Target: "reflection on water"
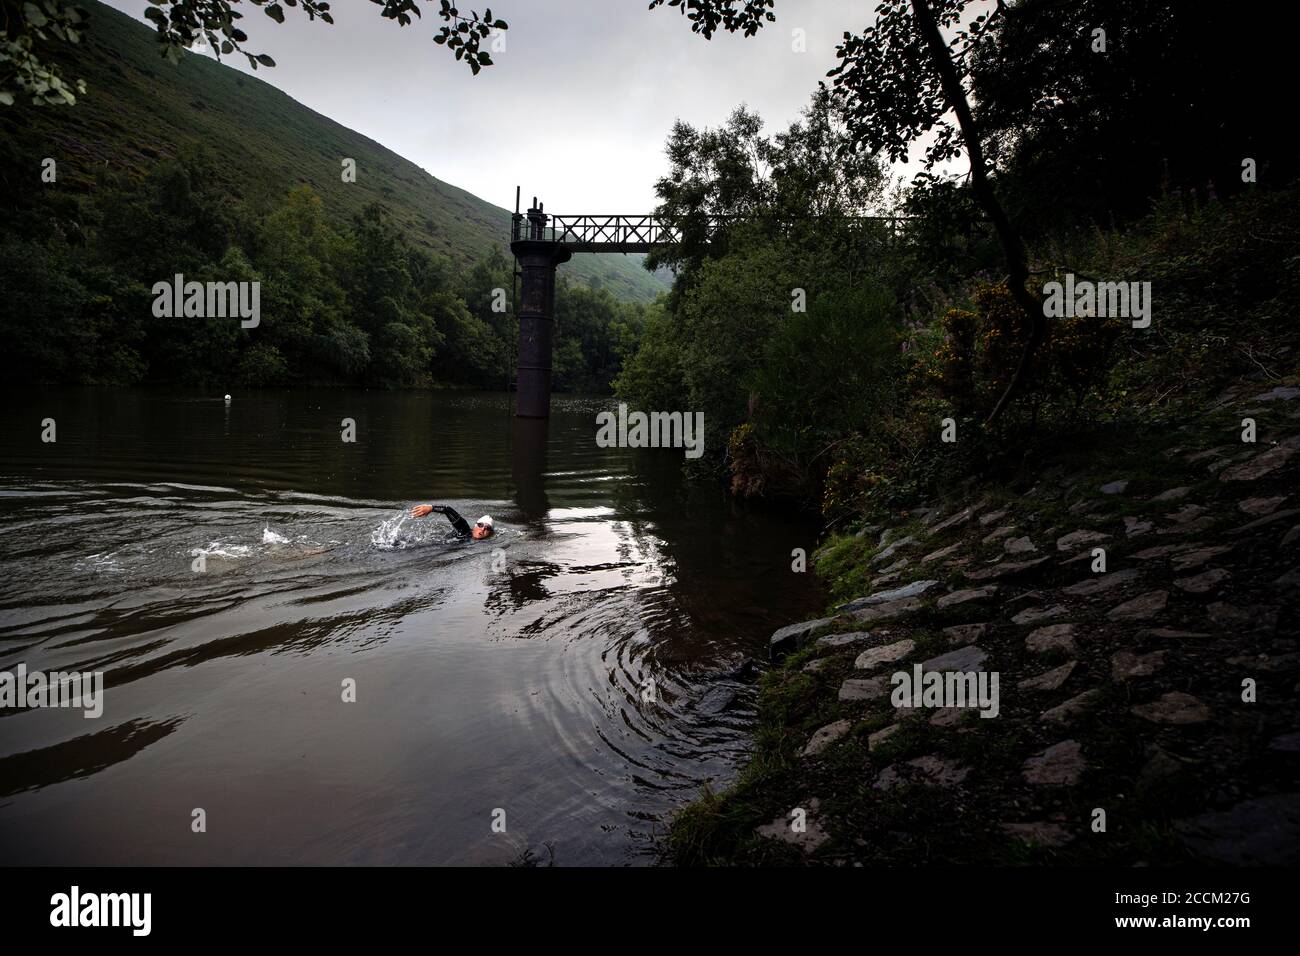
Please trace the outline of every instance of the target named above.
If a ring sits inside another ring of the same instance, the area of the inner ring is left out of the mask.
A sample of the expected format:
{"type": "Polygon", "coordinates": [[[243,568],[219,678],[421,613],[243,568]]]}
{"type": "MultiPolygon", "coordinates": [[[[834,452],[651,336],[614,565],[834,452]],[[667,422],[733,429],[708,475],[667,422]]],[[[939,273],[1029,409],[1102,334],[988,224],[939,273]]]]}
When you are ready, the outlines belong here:
{"type": "Polygon", "coordinates": [[[706,780],[728,777],[745,747],[751,688],[725,676],[748,656],[760,656],[770,630],[822,606],[813,580],[790,571],[790,551],[814,544],[814,523],[737,506],[714,484],[682,481],[680,453],[596,448],[596,400],[558,397],[550,423],[511,418],[504,395],[304,391],[237,394],[230,406],[193,394],[82,389],[11,396],[4,413],[0,473],[0,670],[104,671],[105,715],[89,721],[77,710],[0,710],[0,844],[14,863],[505,863],[529,848],[562,864],[648,862],[663,819],[706,780]],[[443,518],[411,519],[403,511],[422,501],[449,503],[471,520],[486,511],[495,517],[497,534],[486,542],[456,541],[443,518]],[[40,443],[41,420],[56,418],[58,443],[40,443]],[[343,418],[355,419],[357,442],[341,441],[343,418]],[[207,833],[190,832],[195,808],[206,812],[207,833]],[[505,810],[506,834],[491,830],[496,809],[505,810]],[[355,681],[355,703],[343,699],[348,680],[355,681]],[[651,680],[659,701],[642,700],[651,680]]]}

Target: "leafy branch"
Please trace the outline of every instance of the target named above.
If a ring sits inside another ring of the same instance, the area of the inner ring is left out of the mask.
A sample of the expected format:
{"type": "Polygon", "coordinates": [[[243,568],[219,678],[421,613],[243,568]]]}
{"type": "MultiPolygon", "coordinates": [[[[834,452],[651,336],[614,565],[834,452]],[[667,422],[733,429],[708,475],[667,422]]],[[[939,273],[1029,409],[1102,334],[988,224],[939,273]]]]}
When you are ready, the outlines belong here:
{"type": "Polygon", "coordinates": [[[648,9],[652,10],[665,4],[676,8],[691,21],[691,30],[710,40],[719,26],[729,32],[740,32],[746,37],[753,37],[766,22],[775,22],[775,16],[771,11],[776,0],[651,0],[648,9]]]}
{"type": "Polygon", "coordinates": [[[16,92],[27,93],[36,105],[72,105],[76,99],[73,91],[84,93],[87,87],[81,78],[68,84],[57,66],[45,63],[35,52],[36,43],[49,43],[52,38],[64,43],[79,44],[88,15],[84,9],[64,4],[61,0],[27,1],[19,8],[17,3],[6,0],[0,7],[3,11],[4,29],[0,31],[0,105],[14,105],[16,92]],[[11,21],[16,21],[17,30],[11,34],[11,21]]]}
{"type": "MultiPolygon", "coordinates": [[[[232,6],[241,0],[149,0],[150,5],[143,14],[155,26],[164,57],[173,62],[179,62],[182,48],[191,48],[202,40],[210,47],[217,58],[236,53],[245,57],[254,71],[259,65],[275,67],[275,60],[267,54],[249,52],[242,47],[248,39],[247,33],[236,24],[244,15],[232,6]]],[[[301,8],[310,21],[318,19],[333,24],[329,3],[318,0],[283,0],[284,5],[301,8]]],[[[261,8],[266,15],[277,23],[284,23],[285,9],[278,0],[247,0],[252,4],[261,8]]]]}
{"type": "Polygon", "coordinates": [[[482,67],[493,65],[489,52],[480,51],[480,41],[490,35],[493,30],[505,32],[509,26],[504,20],[494,19],[490,8],[486,9],[481,19],[476,11],[471,11],[470,16],[465,18],[448,0],[441,0],[440,15],[447,22],[434,37],[434,43],[446,46],[449,51],[453,51],[456,59],[465,61],[474,75],[478,74],[482,67]]]}

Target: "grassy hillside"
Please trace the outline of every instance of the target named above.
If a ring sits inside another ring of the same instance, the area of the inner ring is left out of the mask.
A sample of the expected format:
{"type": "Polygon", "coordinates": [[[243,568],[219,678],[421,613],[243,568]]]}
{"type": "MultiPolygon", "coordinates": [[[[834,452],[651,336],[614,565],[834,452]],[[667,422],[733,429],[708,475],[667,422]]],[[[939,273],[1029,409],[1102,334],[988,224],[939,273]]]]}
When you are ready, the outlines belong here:
{"type": "MultiPolygon", "coordinates": [[[[38,169],[41,157],[52,156],[58,160],[60,183],[74,189],[91,187],[97,170],[107,166],[140,177],[158,161],[192,145],[204,144],[219,156],[231,196],[256,205],[278,201],[294,186],[308,184],[324,199],[327,217],[342,223],[371,202],[380,201],[413,243],[466,264],[484,255],[493,244],[509,247],[509,212],[439,180],[385,147],[303,106],[271,86],[199,55],[187,54],[178,66],[161,58],[151,29],[110,8],[87,0],[93,19],[80,55],[67,62],[69,76],[82,76],[90,87],[73,108],[35,108],[25,104],[0,111],[0,121],[8,169],[38,169]],[[356,183],[342,183],[339,163],[344,156],[356,159],[360,173],[356,183]]],[[[620,298],[646,302],[668,286],[661,278],[642,269],[640,257],[584,255],[562,269],[572,281],[604,287],[620,298]]],[[[5,182],[5,191],[23,188],[20,182],[5,182]]]]}

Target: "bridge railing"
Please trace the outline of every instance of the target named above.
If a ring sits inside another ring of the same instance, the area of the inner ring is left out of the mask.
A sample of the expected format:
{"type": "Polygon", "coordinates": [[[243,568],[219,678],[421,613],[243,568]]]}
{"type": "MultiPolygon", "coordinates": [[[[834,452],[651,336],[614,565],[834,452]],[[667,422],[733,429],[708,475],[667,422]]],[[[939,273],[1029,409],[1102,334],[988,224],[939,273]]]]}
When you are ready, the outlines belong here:
{"type": "MultiPolygon", "coordinates": [[[[519,214],[512,222],[512,241],[527,239],[558,242],[574,246],[642,246],[671,245],[680,242],[680,231],[665,224],[656,215],[548,215],[544,224],[519,214]]],[[[707,236],[712,237],[717,223],[726,217],[708,217],[707,236]]]]}
{"type": "MultiPolygon", "coordinates": [[[[653,247],[678,244],[681,240],[680,229],[665,223],[656,215],[548,215],[543,219],[517,214],[512,219],[512,242],[527,239],[561,243],[575,251],[622,250],[626,251],[647,250],[653,247]]],[[[724,225],[745,218],[737,216],[706,216],[691,220],[691,226],[703,225],[703,234],[699,238],[705,242],[710,242],[724,225]]],[[[854,224],[880,223],[885,226],[891,238],[899,238],[907,221],[906,217],[884,217],[847,217],[854,224]]]]}

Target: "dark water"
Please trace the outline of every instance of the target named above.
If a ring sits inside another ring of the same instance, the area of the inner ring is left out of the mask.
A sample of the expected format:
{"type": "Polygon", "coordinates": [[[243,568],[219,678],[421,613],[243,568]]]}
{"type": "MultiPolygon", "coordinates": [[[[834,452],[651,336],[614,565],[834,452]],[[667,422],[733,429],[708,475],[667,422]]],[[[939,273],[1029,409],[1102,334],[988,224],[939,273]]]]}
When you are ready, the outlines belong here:
{"type": "Polygon", "coordinates": [[[727,778],[745,749],[750,690],[718,676],[761,649],[772,629],[822,607],[814,580],[790,571],[790,550],[814,545],[810,521],[736,506],[713,484],[684,481],[679,451],[599,449],[594,442],[600,400],[558,398],[550,427],[513,420],[504,395],[297,391],[236,394],[231,405],[195,393],[87,389],[10,395],[0,420],[0,670],[103,671],[106,690],[100,719],[67,709],[0,710],[0,859],[9,863],[485,863],[510,863],[526,851],[561,864],[648,862],[667,815],[710,779],[727,778]],[[499,534],[487,543],[448,542],[444,519],[401,519],[403,508],[424,501],[450,503],[470,519],[491,512],[499,534]],[[712,714],[720,683],[741,689],[738,706],[712,714]],[[44,418],[56,419],[57,442],[39,440],[44,418]],[[356,421],[357,442],[340,440],[344,417],[356,421]],[[195,807],[206,811],[207,833],[190,830],[195,807]],[[341,700],[348,677],[356,681],[356,703],[341,700]],[[659,702],[641,701],[648,680],[655,681],[659,702]],[[496,810],[505,810],[505,833],[491,829],[496,810]]]}

